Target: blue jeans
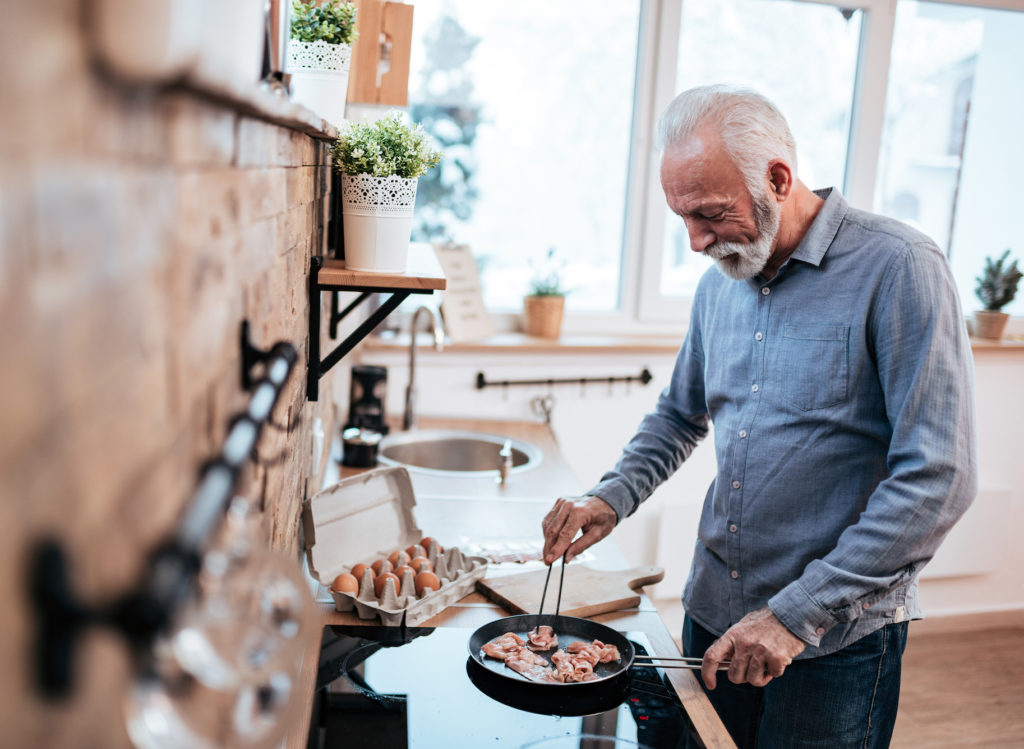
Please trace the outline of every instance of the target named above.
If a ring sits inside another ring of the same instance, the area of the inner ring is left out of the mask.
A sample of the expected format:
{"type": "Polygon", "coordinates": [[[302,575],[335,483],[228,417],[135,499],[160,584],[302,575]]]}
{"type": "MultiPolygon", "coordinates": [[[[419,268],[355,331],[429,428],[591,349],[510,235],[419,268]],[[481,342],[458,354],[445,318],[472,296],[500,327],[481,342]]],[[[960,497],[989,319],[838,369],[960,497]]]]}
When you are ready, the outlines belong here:
{"type": "MultiPolygon", "coordinates": [[[[716,690],[705,692],[739,748],[778,749],[816,748],[825,749],[872,749],[888,747],[896,718],[900,685],[901,661],[907,639],[907,622],[886,625],[837,652],[811,659],[793,661],[782,676],[761,687],[730,683],[724,671],[720,672],[716,690]]],[[[717,638],[686,615],[683,628],[684,655],[700,657],[717,638]]]]}

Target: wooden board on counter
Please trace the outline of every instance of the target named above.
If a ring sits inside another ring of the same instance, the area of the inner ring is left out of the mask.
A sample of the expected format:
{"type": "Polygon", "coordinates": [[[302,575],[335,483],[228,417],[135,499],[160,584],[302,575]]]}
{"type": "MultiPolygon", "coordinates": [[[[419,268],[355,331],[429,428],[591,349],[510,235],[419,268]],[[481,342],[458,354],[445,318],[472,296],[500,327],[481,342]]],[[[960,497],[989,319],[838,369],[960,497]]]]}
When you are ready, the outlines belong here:
{"type": "MultiPolygon", "coordinates": [[[[587,617],[639,606],[641,599],[640,586],[660,582],[664,576],[664,568],[650,566],[619,570],[599,570],[583,565],[568,565],[565,570],[559,613],[569,616],[587,617]]],[[[542,569],[529,572],[479,580],[477,584],[478,590],[513,614],[538,613],[548,571],[542,569]]],[[[557,600],[561,567],[556,567],[552,571],[543,608],[545,612],[554,614],[557,600]]]]}

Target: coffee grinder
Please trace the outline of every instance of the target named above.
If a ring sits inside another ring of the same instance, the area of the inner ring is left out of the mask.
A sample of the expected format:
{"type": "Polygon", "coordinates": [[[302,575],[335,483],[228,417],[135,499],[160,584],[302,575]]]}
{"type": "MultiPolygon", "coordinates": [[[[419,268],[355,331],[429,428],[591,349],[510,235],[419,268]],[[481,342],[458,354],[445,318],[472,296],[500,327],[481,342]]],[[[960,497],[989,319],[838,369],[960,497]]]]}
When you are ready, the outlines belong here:
{"type": "Polygon", "coordinates": [[[387,368],[370,365],[354,365],[351,372],[349,416],[344,428],[359,427],[382,434],[387,434],[385,403],[387,384],[387,368]]]}

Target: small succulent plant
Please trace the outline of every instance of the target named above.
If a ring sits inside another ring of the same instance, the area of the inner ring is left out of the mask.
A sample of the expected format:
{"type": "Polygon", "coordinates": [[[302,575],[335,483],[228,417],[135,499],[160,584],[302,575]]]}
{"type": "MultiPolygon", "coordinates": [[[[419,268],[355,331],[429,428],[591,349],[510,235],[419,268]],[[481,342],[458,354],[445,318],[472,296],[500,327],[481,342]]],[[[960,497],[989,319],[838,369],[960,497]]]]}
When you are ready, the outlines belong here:
{"type": "Polygon", "coordinates": [[[352,44],[357,38],[355,27],[356,9],[354,3],[331,0],[321,5],[292,0],[291,38],[297,41],[308,42],[322,41],[332,44],[352,44]]]}
{"type": "Polygon", "coordinates": [[[986,257],[985,264],[982,274],[976,278],[975,294],[988,311],[998,311],[1008,304],[1015,298],[1022,273],[1018,268],[1016,259],[1007,264],[1011,252],[1008,248],[998,259],[994,260],[990,257],[986,257]]]}

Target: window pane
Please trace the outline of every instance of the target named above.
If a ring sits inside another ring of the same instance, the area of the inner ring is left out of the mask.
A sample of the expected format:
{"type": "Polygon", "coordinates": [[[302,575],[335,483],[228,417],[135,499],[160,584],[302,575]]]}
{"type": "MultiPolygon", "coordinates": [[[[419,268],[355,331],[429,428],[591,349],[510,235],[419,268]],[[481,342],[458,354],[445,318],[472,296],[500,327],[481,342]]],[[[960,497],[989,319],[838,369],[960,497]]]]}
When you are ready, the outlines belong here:
{"type": "Polygon", "coordinates": [[[596,13],[593,2],[574,0],[554,3],[538,0],[498,3],[475,0],[416,1],[410,79],[410,114],[433,134],[447,153],[442,165],[420,180],[414,239],[435,241],[448,239],[469,245],[480,261],[485,297],[491,309],[519,310],[531,273],[529,261],[541,262],[551,246],[566,263],[567,305],[572,310],[613,310],[618,304],[640,2],[608,3],[596,13]]]}
{"type": "MultiPolygon", "coordinates": [[[[713,83],[729,83],[749,86],[770,98],[786,117],[797,143],[798,176],[811,188],[843,185],[862,15],[860,11],[788,0],[683,0],[676,91],[713,83]]],[[[683,222],[667,210],[660,293],[664,295],[691,295],[710,261],[691,251],[683,222]]]]}
{"type": "MultiPolygon", "coordinates": [[[[934,239],[949,257],[965,311],[981,307],[974,295],[974,280],[983,267],[985,256],[998,256],[1007,248],[1024,261],[1024,230],[1019,219],[1019,176],[1024,170],[1024,148],[1020,144],[1020,124],[1024,119],[1024,58],[1020,41],[1024,36],[1024,13],[955,5],[901,0],[897,12],[875,203],[876,210],[912,224],[934,239]]],[[[1024,315],[1024,300],[1019,299],[1003,311],[1024,315]]]]}

